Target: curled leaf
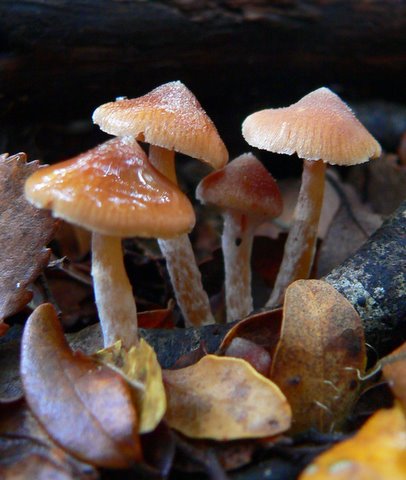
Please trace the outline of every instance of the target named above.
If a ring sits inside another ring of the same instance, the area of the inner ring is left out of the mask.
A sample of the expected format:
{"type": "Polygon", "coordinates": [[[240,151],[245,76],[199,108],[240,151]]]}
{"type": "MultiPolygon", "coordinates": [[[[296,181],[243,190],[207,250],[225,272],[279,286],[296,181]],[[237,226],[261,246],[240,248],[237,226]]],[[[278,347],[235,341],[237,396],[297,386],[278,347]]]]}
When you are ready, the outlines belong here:
{"type": "Polygon", "coordinates": [[[154,349],[143,339],[141,338],[138,345],[133,347],[128,351],[122,346],[120,341],[110,347],[100,351],[95,355],[99,360],[112,367],[123,376],[134,388],[134,394],[140,418],[139,427],[140,434],[150,432],[155,429],[164,416],[166,409],[166,396],[162,378],[162,371],[157,359],[154,349]]]}
{"type": "Polygon", "coordinates": [[[53,439],[66,450],[76,457],[93,465],[112,468],[129,467],[142,457],[137,432],[137,415],[132,401],[131,390],[122,377],[109,368],[78,352],[73,354],[66,341],[54,308],[48,303],[37,308],[29,318],[25,327],[22,342],[21,365],[21,375],[27,402],[35,416],[53,439]]]}
{"type": "MultiPolygon", "coordinates": [[[[38,161],[26,163],[26,156],[23,152],[9,157],[5,155],[0,155],[0,225],[1,233],[0,248],[2,253],[0,263],[0,320],[12,315],[22,309],[32,299],[32,294],[26,287],[37,277],[49,259],[50,251],[44,247],[53,237],[56,222],[48,212],[37,209],[28,203],[24,196],[24,184],[27,177],[40,168],[38,161]]],[[[5,329],[0,327],[0,331],[5,329]]]]}
{"type": "Polygon", "coordinates": [[[364,373],[366,358],[363,330],[359,316],[350,303],[328,283],[320,280],[298,280],[289,286],[286,292],[281,337],[276,350],[272,366],[271,379],[280,386],[292,407],[293,413],[292,428],[296,431],[302,431],[312,427],[327,431],[343,422],[358,395],[359,382],[357,373],[364,373]]]}
{"type": "Polygon", "coordinates": [[[404,480],[406,476],[406,420],[401,407],[397,404],[394,408],[386,410],[379,410],[370,418],[353,438],[336,445],[316,459],[312,464],[308,466],[300,477],[301,480],[404,480]]]}
{"type": "Polygon", "coordinates": [[[276,435],[288,429],[290,425],[291,413],[289,405],[278,387],[269,380],[258,373],[252,366],[242,359],[207,355],[194,365],[178,370],[164,370],[164,379],[168,400],[168,409],[165,417],[169,425],[189,437],[225,440],[262,437],[276,435]]]}

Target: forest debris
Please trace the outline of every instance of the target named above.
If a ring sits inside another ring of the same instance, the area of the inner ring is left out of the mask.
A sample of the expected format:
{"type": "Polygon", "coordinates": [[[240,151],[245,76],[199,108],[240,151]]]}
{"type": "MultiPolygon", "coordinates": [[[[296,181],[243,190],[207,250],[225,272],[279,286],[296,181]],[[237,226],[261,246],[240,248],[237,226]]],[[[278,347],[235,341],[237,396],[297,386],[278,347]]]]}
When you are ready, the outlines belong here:
{"type": "Polygon", "coordinates": [[[394,408],[377,411],[365,424],[353,438],[336,445],[316,459],[312,464],[308,466],[299,478],[301,480],[367,480],[371,479],[382,480],[404,480],[406,476],[406,420],[401,407],[397,404],[394,408]]]}
{"type": "Polygon", "coordinates": [[[391,351],[402,340],[406,318],[406,266],[405,245],[406,223],[406,200],[400,206],[356,253],[328,274],[324,279],[346,297],[360,315],[365,331],[366,341],[381,353],[391,351]]]}
{"type": "Polygon", "coordinates": [[[363,192],[364,196],[371,205],[376,213],[386,215],[390,215],[406,197],[405,187],[406,181],[406,166],[398,164],[398,156],[393,154],[386,154],[377,162],[373,162],[364,166],[358,166],[349,174],[349,180],[359,192],[363,192]]]}
{"type": "Polygon", "coordinates": [[[46,432],[32,415],[24,400],[5,402],[0,402],[0,477],[6,479],[38,479],[51,478],[61,480],[75,479],[80,480],[94,480],[99,477],[94,468],[75,459],[53,442],[46,432]]]}
{"type": "Polygon", "coordinates": [[[166,409],[166,397],[162,377],[162,372],[154,350],[145,340],[141,338],[138,345],[132,347],[127,351],[122,345],[120,341],[110,347],[100,351],[94,356],[94,358],[109,366],[122,375],[133,388],[139,416],[139,433],[148,433],[155,429],[164,416],[166,409]]]}
{"type": "Polygon", "coordinates": [[[171,427],[190,437],[223,440],[263,437],[275,435],[289,429],[291,414],[289,405],[277,386],[261,375],[245,361],[236,358],[207,355],[196,364],[182,369],[164,371],[164,380],[168,398],[168,409],[165,418],[171,427]]]}
{"type": "Polygon", "coordinates": [[[383,372],[384,376],[388,381],[391,389],[400,402],[406,415],[406,342],[382,360],[383,366],[383,372]]]}
{"type": "Polygon", "coordinates": [[[81,353],[72,353],[65,339],[54,309],[50,304],[44,304],[36,309],[27,321],[22,339],[21,374],[25,395],[31,410],[53,439],[67,451],[78,458],[97,466],[116,468],[129,467],[141,458],[140,444],[137,433],[138,423],[137,414],[133,405],[130,388],[120,375],[81,353]]]}
{"type": "Polygon", "coordinates": [[[271,378],[283,391],[292,407],[293,415],[292,430],[296,432],[305,430],[312,427],[325,431],[339,427],[345,419],[357,396],[359,384],[357,372],[364,372],[366,359],[363,330],[359,316],[349,302],[327,283],[319,280],[298,280],[288,287],[285,297],[281,337],[276,350],[272,365],[271,378]]]}
{"type": "Polygon", "coordinates": [[[23,152],[9,157],[3,154],[0,158],[0,215],[1,243],[0,248],[2,253],[0,263],[0,322],[5,318],[14,314],[23,308],[32,299],[32,293],[26,288],[40,273],[49,260],[50,251],[44,247],[51,239],[54,233],[56,222],[48,212],[42,211],[30,205],[24,197],[24,184],[27,177],[40,168],[37,161],[26,163],[26,156],[23,152]]]}

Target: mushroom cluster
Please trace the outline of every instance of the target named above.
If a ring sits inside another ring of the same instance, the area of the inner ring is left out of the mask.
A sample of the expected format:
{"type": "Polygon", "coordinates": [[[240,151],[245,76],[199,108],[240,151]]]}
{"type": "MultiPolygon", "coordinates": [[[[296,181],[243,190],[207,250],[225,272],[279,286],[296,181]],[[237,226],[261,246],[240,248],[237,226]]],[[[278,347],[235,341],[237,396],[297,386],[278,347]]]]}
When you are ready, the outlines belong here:
{"type": "MultiPolygon", "coordinates": [[[[92,271],[95,297],[106,347],[120,338],[127,348],[138,343],[137,314],[133,292],[124,267],[121,238],[138,236],[157,238],[168,268],[177,301],[187,326],[200,326],[214,322],[207,293],[203,289],[200,273],[188,235],[195,223],[193,207],[178,187],[175,168],[175,151],[206,162],[216,170],[199,183],[196,194],[201,203],[214,205],[220,209],[224,218],[222,245],[224,259],[227,320],[232,321],[248,315],[253,308],[250,260],[255,229],[263,222],[282,213],[282,198],[275,181],[259,160],[250,153],[243,154],[228,164],[228,152],[214,125],[196,98],[180,81],[165,84],[138,98],[117,100],[97,107],[92,119],[104,131],[116,137],[91,150],[65,162],[38,170],[28,179],[25,190],[27,199],[38,207],[51,209],[53,214],[92,232],[92,271]],[[149,143],[149,156],[145,154],[138,141],[149,143]]],[[[323,198],[326,164],[351,165],[364,162],[381,154],[381,148],[341,99],[327,88],[320,88],[289,107],[259,111],[246,118],[242,127],[243,136],[250,145],[273,152],[298,155],[304,161],[302,183],[280,270],[268,306],[282,304],[285,289],[295,280],[308,278],[313,261],[318,224],[323,198]]]]}

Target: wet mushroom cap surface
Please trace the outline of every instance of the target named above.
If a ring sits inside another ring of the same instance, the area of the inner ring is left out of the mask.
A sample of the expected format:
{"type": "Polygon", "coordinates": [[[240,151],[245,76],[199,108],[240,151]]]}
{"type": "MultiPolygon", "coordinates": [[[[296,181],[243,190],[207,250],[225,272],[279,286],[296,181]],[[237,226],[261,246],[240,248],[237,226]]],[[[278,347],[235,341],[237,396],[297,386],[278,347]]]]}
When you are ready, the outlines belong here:
{"type": "Polygon", "coordinates": [[[133,99],[118,99],[114,102],[107,103],[97,108],[93,115],[93,121],[104,131],[115,136],[134,136],[138,140],[170,150],[176,151],[208,163],[215,168],[220,168],[228,162],[228,153],[213,123],[189,89],[179,81],[174,81],[160,86],[143,96],[133,99]]]}
{"type": "Polygon", "coordinates": [[[202,203],[211,204],[223,209],[233,209],[249,215],[255,215],[267,217],[276,217],[280,215],[282,211],[282,197],[276,182],[271,175],[262,164],[254,155],[249,153],[239,156],[222,169],[211,173],[200,182],[196,191],[196,196],[202,203]]]}
{"type": "Polygon", "coordinates": [[[249,144],[258,148],[277,153],[290,154],[296,153],[301,158],[308,160],[322,160],[331,164],[344,165],[352,165],[362,163],[381,155],[381,146],[357,119],[351,109],[335,94],[327,88],[323,87],[310,93],[294,104],[284,108],[268,109],[257,112],[247,117],[243,123],[243,136],[249,144]]]}
{"type": "Polygon", "coordinates": [[[171,238],[190,231],[194,227],[195,219],[193,208],[186,196],[169,180],[157,171],[149,162],[145,153],[132,137],[114,138],[72,159],[38,170],[28,179],[25,186],[25,194],[28,200],[39,208],[51,209],[54,216],[102,234],[123,237],[139,236],[148,237],[171,238]]]}

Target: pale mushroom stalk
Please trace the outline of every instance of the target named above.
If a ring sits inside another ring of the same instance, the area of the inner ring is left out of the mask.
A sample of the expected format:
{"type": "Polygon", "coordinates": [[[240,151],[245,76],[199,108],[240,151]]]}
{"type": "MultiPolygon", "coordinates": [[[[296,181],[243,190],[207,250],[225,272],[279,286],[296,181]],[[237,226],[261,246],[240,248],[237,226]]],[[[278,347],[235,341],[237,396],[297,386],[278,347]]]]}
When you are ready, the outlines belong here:
{"type": "MultiPolygon", "coordinates": [[[[176,184],[176,176],[174,166],[174,152],[178,152],[203,161],[215,168],[222,168],[228,162],[228,152],[213,123],[190,90],[178,80],[160,86],[140,97],[133,99],[122,99],[102,105],[94,111],[93,120],[105,132],[119,136],[131,136],[150,145],[150,159],[156,168],[176,184]]],[[[162,252],[165,256],[177,299],[187,325],[197,326],[215,322],[211,313],[208,298],[202,287],[200,275],[188,237],[184,236],[175,241],[160,242],[162,252]],[[184,269],[186,264],[186,270],[180,272],[178,268],[184,269]],[[186,287],[189,291],[185,292],[186,287]]]]}
{"type": "MultiPolygon", "coordinates": [[[[176,238],[167,240],[157,239],[162,253],[165,258],[167,267],[173,287],[176,299],[187,326],[194,326],[205,325],[214,323],[214,318],[211,312],[208,296],[203,287],[201,278],[201,274],[197,265],[195,257],[188,234],[182,234],[176,238]]],[[[152,145],[149,146],[149,159],[156,169],[176,184],[177,182],[174,161],[174,151],[152,145]]]]}
{"type": "Polygon", "coordinates": [[[324,190],[326,165],[323,161],[314,161],[304,160],[303,167],[302,183],[294,214],[294,217],[285,246],[282,263],[276,280],[274,288],[266,306],[273,307],[282,304],[285,291],[288,286],[294,281],[298,279],[305,279],[309,277],[313,261],[315,251],[318,225],[322,206],[324,190]]]}
{"type": "Polygon", "coordinates": [[[227,321],[231,322],[247,315],[253,310],[253,304],[251,292],[251,267],[250,263],[253,239],[255,229],[268,218],[279,216],[282,210],[282,198],[278,187],[274,179],[255,156],[249,152],[240,156],[221,169],[211,173],[200,182],[196,190],[196,196],[202,203],[215,206],[221,210],[224,220],[222,239],[222,247],[225,270],[225,290],[227,313],[227,321]]]}
{"type": "Polygon", "coordinates": [[[104,346],[108,347],[121,339],[124,346],[128,348],[138,344],[137,311],[132,289],[125,268],[123,258],[121,238],[96,233],[92,234],[92,272],[94,291],[103,337],[104,346]]]}
{"type": "Polygon", "coordinates": [[[230,322],[236,319],[240,319],[248,315],[253,309],[253,303],[251,291],[251,266],[250,264],[254,232],[259,223],[256,219],[236,211],[226,209],[223,213],[224,223],[222,237],[222,248],[224,260],[225,274],[225,291],[227,314],[227,321],[230,322]]]}

